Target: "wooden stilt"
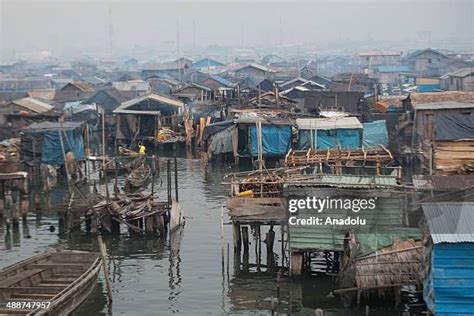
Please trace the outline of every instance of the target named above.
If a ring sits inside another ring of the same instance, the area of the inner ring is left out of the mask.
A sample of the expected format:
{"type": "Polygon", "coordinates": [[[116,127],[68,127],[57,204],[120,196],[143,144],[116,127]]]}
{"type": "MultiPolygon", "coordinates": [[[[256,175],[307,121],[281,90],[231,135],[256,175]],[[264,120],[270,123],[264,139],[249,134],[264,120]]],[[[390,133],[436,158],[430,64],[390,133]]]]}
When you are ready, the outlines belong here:
{"type": "Polygon", "coordinates": [[[248,228],[247,226],[243,226],[242,229],[242,238],[244,253],[247,252],[248,254],[249,250],[249,235],[248,228]]]}
{"type": "Polygon", "coordinates": [[[234,251],[239,253],[240,256],[241,244],[241,238],[240,225],[235,223],[233,223],[233,233],[234,247],[234,251]]]}

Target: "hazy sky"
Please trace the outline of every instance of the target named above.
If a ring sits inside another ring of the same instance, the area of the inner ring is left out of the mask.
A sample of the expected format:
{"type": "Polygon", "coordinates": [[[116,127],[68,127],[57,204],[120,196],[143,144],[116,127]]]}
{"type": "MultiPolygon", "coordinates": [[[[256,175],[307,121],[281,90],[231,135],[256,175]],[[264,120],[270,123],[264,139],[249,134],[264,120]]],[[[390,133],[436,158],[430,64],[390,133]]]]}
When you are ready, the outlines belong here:
{"type": "Polygon", "coordinates": [[[114,47],[125,49],[138,45],[154,47],[176,45],[177,33],[177,24],[179,24],[179,42],[182,47],[194,45],[205,46],[210,44],[229,45],[265,45],[317,42],[348,39],[357,40],[398,40],[428,36],[435,40],[456,37],[473,38],[473,0],[451,0],[439,1],[417,0],[413,1],[375,0],[353,0],[275,1],[265,0],[243,1],[200,1],[196,0],[172,1],[125,1],[84,1],[0,0],[0,44],[5,51],[22,50],[26,48],[54,49],[77,48],[86,46],[107,49],[111,33],[114,47]]]}

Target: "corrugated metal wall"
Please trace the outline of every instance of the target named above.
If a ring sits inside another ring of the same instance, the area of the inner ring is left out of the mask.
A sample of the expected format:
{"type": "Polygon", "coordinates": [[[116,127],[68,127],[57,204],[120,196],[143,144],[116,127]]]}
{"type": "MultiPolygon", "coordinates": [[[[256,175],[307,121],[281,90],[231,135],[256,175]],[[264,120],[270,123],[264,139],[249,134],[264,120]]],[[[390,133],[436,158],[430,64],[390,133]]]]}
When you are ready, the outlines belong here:
{"type": "Polygon", "coordinates": [[[431,268],[430,275],[426,278],[424,288],[424,299],[428,306],[437,316],[450,315],[474,315],[474,243],[443,243],[434,245],[432,255],[431,268]]]}

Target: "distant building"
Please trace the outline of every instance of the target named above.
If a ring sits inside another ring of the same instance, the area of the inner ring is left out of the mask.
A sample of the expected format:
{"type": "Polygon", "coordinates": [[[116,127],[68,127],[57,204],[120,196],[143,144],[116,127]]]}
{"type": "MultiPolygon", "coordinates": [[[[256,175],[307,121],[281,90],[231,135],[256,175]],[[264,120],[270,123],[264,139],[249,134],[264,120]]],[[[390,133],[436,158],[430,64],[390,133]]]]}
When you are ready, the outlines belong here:
{"type": "Polygon", "coordinates": [[[190,63],[188,59],[182,58],[176,61],[161,63],[155,63],[153,62],[144,64],[142,67],[142,78],[148,78],[153,76],[157,76],[165,78],[169,77],[180,80],[184,77],[186,69],[188,69],[190,63]]]}
{"type": "Polygon", "coordinates": [[[287,90],[296,87],[300,87],[302,86],[309,90],[320,90],[325,89],[325,85],[321,85],[313,81],[302,78],[295,78],[293,79],[285,82],[279,85],[281,91],[287,90]]]}
{"type": "Polygon", "coordinates": [[[271,78],[275,72],[275,71],[265,66],[259,65],[253,63],[236,70],[235,73],[237,78],[242,79],[247,78],[245,77],[264,78],[271,78]]]}
{"type": "Polygon", "coordinates": [[[376,67],[371,77],[376,78],[379,84],[380,83],[387,83],[385,84],[399,83],[400,81],[400,73],[409,71],[409,67],[405,65],[381,65],[376,67]]]}
{"type": "Polygon", "coordinates": [[[214,100],[215,95],[214,91],[210,88],[196,83],[191,83],[187,85],[178,89],[173,92],[173,96],[181,99],[184,98],[190,101],[198,101],[205,102],[214,100]]]}
{"type": "Polygon", "coordinates": [[[127,69],[137,69],[138,67],[138,60],[134,58],[132,58],[125,61],[125,65],[127,69]]]}
{"type": "Polygon", "coordinates": [[[191,64],[190,67],[193,68],[199,69],[202,68],[209,68],[213,67],[224,66],[224,64],[215,60],[209,58],[205,58],[191,64]]]}
{"type": "Polygon", "coordinates": [[[332,80],[324,76],[319,75],[315,75],[311,77],[308,79],[319,84],[325,87],[325,88],[329,88],[331,86],[332,80]]]}
{"type": "Polygon", "coordinates": [[[470,67],[471,68],[463,68],[453,72],[448,73],[440,77],[441,81],[441,89],[446,90],[470,91],[474,91],[474,68],[470,67]]]}
{"type": "Polygon", "coordinates": [[[96,104],[100,106],[100,107],[104,109],[105,114],[112,114],[113,109],[114,110],[122,103],[143,95],[144,94],[136,91],[120,91],[114,88],[110,88],[98,91],[83,103],[88,104],[96,104]]]}
{"type": "Polygon", "coordinates": [[[132,81],[118,82],[113,82],[112,85],[114,88],[120,91],[131,91],[150,92],[151,90],[150,85],[147,81],[139,80],[130,80],[132,81]]]}
{"type": "Polygon", "coordinates": [[[406,56],[402,60],[403,64],[407,65],[410,69],[410,71],[422,76],[440,76],[446,73],[467,67],[472,67],[472,64],[459,58],[449,56],[439,51],[429,48],[416,51],[406,56]]]}
{"type": "Polygon", "coordinates": [[[94,91],[94,89],[91,85],[84,81],[72,81],[63,86],[60,90],[63,91],[72,91],[81,93],[92,92],[94,91]]]}
{"type": "Polygon", "coordinates": [[[338,110],[350,113],[363,113],[362,104],[362,100],[364,96],[364,92],[353,92],[315,91],[306,91],[305,94],[304,107],[313,112],[318,112],[319,110],[328,109],[338,110]]]}
{"type": "Polygon", "coordinates": [[[385,65],[399,65],[401,61],[401,57],[402,53],[399,51],[365,51],[359,53],[359,66],[361,70],[365,73],[369,73],[378,66],[385,65]]]}

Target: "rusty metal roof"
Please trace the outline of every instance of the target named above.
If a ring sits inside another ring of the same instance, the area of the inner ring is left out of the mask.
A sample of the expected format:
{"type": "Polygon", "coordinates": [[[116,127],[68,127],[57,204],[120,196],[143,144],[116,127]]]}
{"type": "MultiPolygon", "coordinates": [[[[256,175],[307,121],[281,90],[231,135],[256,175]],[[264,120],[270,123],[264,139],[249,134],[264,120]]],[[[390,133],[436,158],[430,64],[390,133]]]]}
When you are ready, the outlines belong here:
{"type": "Polygon", "coordinates": [[[470,187],[474,187],[474,175],[467,175],[435,176],[430,176],[424,175],[422,176],[418,175],[413,177],[413,182],[416,189],[422,190],[427,189],[427,190],[446,191],[462,190],[470,187]]]}

